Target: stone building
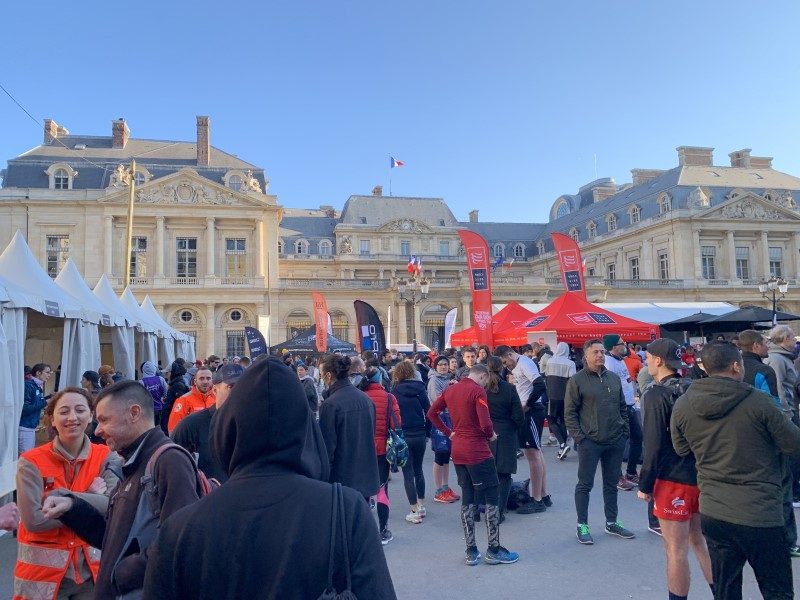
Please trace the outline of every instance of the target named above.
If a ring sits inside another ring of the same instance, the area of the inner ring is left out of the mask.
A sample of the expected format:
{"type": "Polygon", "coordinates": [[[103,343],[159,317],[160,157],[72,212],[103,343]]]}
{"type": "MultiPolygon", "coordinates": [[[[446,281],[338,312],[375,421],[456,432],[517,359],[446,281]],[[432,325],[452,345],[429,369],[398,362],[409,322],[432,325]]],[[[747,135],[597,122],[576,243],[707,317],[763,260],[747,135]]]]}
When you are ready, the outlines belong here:
{"type": "Polygon", "coordinates": [[[430,344],[441,334],[445,313],[458,306],[458,327],[470,325],[470,291],[457,230],[468,227],[484,236],[495,259],[504,258],[492,277],[494,301],[547,302],[561,292],[561,282],[549,235],[559,231],[579,240],[586,262],[589,299],[596,301],[678,301],[711,300],[767,305],[756,288],[763,277],[784,277],[792,286],[781,307],[796,312],[800,306],[793,288],[800,273],[800,179],[771,169],[771,159],[751,156],[748,149],[730,153],[730,166],[713,165],[712,148],[678,147],[678,165],[669,169],[632,169],[632,182],[620,186],[610,179],[599,179],[554,200],[548,223],[481,223],[478,209],[470,212],[468,221],[459,221],[442,198],[385,197],[379,185],[368,195],[351,196],[340,211],[330,205],[312,209],[282,208],[269,192],[264,169],[211,146],[209,117],[198,117],[195,142],[133,139],[124,120],[113,121],[111,136],[73,135],[50,119],[45,121],[43,144],[9,161],[0,191],[0,245],[5,245],[19,228],[41,262],[53,276],[71,256],[91,286],[106,272],[120,291],[127,261],[131,261],[131,288],[140,299],[147,293],[169,324],[196,337],[198,353],[231,355],[244,353],[243,326],[258,325],[274,345],[314,322],[310,291],[323,291],[328,302],[335,336],[355,341],[353,299],[368,300],[384,318],[392,342],[409,342],[413,330],[420,341],[430,344]],[[405,275],[410,254],[418,256],[431,283],[429,296],[415,307],[400,300],[396,285],[405,275]],[[128,187],[124,173],[136,160],[136,199],[131,256],[126,256],[128,187]]]}

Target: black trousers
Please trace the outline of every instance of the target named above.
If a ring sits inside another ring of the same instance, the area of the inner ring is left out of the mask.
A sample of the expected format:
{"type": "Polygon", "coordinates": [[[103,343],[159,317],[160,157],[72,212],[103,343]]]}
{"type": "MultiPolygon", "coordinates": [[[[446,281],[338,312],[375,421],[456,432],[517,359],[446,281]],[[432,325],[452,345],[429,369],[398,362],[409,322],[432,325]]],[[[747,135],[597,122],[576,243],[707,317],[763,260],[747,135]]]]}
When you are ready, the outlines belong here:
{"type": "Polygon", "coordinates": [[[419,498],[425,498],[425,480],[422,465],[426,448],[426,437],[424,433],[418,434],[411,434],[405,433],[405,440],[409,448],[409,458],[402,470],[405,490],[410,505],[415,505],[419,498]]]}
{"type": "Polygon", "coordinates": [[[565,423],[564,416],[564,397],[559,398],[549,398],[549,409],[548,422],[550,431],[555,435],[560,445],[565,445],[568,434],[565,423]]]}
{"type": "Polygon", "coordinates": [[[630,405],[627,409],[629,421],[630,434],[629,441],[629,449],[626,473],[629,475],[636,475],[638,464],[642,457],[643,437],[643,433],[640,418],[640,411],[635,410],[634,406],[630,405]]]}
{"type": "Polygon", "coordinates": [[[611,523],[616,521],[618,512],[617,496],[618,492],[617,487],[625,441],[624,437],[613,443],[607,444],[599,444],[587,438],[583,439],[578,446],[578,482],[575,489],[575,501],[578,523],[588,523],[588,510],[590,495],[593,486],[598,463],[601,463],[602,471],[603,493],[606,522],[611,523]]]}
{"type": "MultiPolygon", "coordinates": [[[[386,458],[386,454],[377,455],[377,461],[380,485],[383,486],[388,499],[388,482],[390,466],[386,458]]],[[[389,514],[389,506],[381,502],[377,502],[377,510],[379,522],[379,529],[381,532],[385,530],[388,522],[389,514]]]]}
{"type": "Polygon", "coordinates": [[[702,531],[706,539],[711,559],[715,591],[714,600],[742,600],[742,570],[745,562],[749,563],[753,570],[762,595],[765,599],[776,600],[793,599],[793,588],[791,559],[785,538],[785,527],[756,528],[725,522],[701,515],[702,531]]]}

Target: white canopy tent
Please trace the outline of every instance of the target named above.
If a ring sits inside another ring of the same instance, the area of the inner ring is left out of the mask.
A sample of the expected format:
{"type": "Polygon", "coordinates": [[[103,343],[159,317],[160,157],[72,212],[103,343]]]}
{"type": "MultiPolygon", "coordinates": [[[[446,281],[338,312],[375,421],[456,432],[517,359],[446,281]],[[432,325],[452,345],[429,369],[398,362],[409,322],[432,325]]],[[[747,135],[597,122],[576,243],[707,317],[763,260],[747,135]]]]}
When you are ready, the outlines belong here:
{"type": "Polygon", "coordinates": [[[158,359],[157,339],[169,334],[162,331],[160,327],[152,323],[144,313],[132,293],[130,288],[126,288],[120,296],[120,300],[130,314],[134,316],[143,329],[136,332],[136,365],[137,369],[144,361],[150,361],[157,365],[158,359]]]}
{"type": "Polygon", "coordinates": [[[159,338],[157,343],[158,355],[163,368],[167,368],[172,364],[176,357],[176,346],[175,342],[183,335],[170,327],[163,319],[154,306],[148,294],[144,299],[140,307],[142,311],[149,320],[165,334],[164,337],[159,338]]]}
{"type": "MultiPolygon", "coordinates": [[[[114,366],[127,379],[134,379],[136,372],[135,341],[136,343],[135,328],[147,329],[147,325],[140,323],[136,316],[132,315],[116,295],[105,273],[97,283],[93,291],[94,296],[110,311],[119,315],[126,325],[116,328],[112,333],[112,346],[114,357],[114,366]]],[[[149,331],[153,331],[150,326],[149,331]]]]}
{"type": "Polygon", "coordinates": [[[0,279],[0,382],[4,383],[0,388],[0,497],[15,490],[18,440],[18,425],[22,409],[24,366],[24,333],[26,325],[26,308],[13,308],[10,304],[10,296],[7,292],[2,279],[0,279]],[[12,329],[6,335],[5,321],[12,329]]]}

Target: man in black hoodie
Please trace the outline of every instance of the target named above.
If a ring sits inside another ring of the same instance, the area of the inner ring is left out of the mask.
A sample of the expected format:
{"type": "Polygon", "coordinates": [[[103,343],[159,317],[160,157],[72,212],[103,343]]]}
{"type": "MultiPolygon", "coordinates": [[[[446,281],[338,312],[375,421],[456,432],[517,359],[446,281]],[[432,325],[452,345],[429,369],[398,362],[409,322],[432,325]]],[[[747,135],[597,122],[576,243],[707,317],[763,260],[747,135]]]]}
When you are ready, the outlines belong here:
{"type": "MultiPolygon", "coordinates": [[[[332,531],[332,484],[327,483],[329,463],[321,432],[311,414],[300,381],[291,369],[272,358],[258,362],[245,371],[225,404],[217,410],[212,423],[212,447],[229,476],[226,484],[165,522],[154,548],[145,583],[145,597],[162,600],[184,599],[188,600],[256,598],[284,600],[318,598],[327,586],[332,531]]],[[[345,587],[348,566],[352,581],[350,589],[359,598],[380,600],[396,598],[374,520],[360,493],[342,486],[346,528],[335,532],[336,543],[333,561],[333,584],[341,592],[345,587]]]]}
{"type": "Polygon", "coordinates": [[[727,341],[707,344],[700,355],[708,378],[694,381],[686,393],[676,401],[671,418],[671,439],[678,456],[695,455],[700,496],[701,525],[711,557],[716,599],[741,598],[742,570],[745,562],[750,563],[764,598],[788,599],[793,597],[791,559],[785,538],[782,481],[782,454],[800,458],[800,430],[786,418],[770,396],[743,382],[744,366],[740,350],[727,341]]]}

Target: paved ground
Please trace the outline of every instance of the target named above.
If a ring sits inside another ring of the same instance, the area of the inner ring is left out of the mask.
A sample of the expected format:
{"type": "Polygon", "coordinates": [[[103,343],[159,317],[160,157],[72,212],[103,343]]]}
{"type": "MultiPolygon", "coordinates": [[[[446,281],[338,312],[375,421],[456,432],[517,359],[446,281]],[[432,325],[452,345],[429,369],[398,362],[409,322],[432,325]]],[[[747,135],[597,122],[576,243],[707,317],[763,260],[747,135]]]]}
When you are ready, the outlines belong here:
{"type": "MultiPolygon", "coordinates": [[[[602,533],[603,514],[599,478],[593,491],[590,518],[595,546],[581,546],[576,542],[573,494],[578,459],[572,453],[565,462],[556,461],[553,448],[547,448],[550,489],[555,505],[545,513],[538,515],[511,515],[501,527],[501,544],[521,553],[521,560],[513,565],[467,567],[463,563],[463,538],[457,505],[428,504],[428,516],[420,526],[403,521],[407,510],[401,475],[390,483],[390,494],[394,502],[389,524],[396,537],[385,549],[398,597],[402,599],[449,598],[491,600],[527,598],[615,600],[628,599],[662,599],[667,597],[662,540],[648,531],[644,503],[637,499],[634,492],[619,492],[620,519],[638,535],[636,540],[624,540],[602,533]]],[[[15,540],[6,534],[0,541],[0,600],[11,598],[15,540]]],[[[691,558],[693,583],[690,598],[712,598],[695,561],[691,558]]],[[[744,598],[761,598],[751,571],[747,568],[745,574],[744,598]]],[[[482,552],[486,542],[485,526],[482,522],[476,532],[482,552]]],[[[521,459],[517,479],[526,472],[527,464],[521,459]]],[[[800,589],[800,575],[795,571],[795,589],[800,589]]],[[[428,477],[432,457],[428,456],[425,473],[428,477]]]]}

